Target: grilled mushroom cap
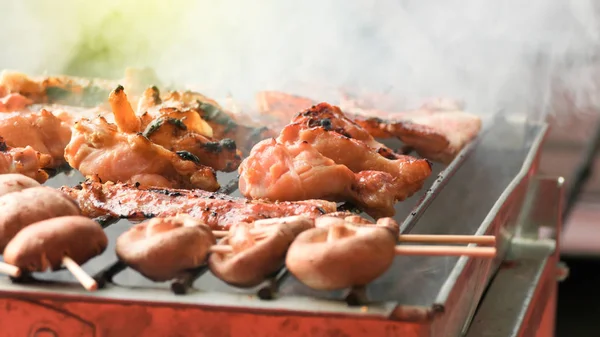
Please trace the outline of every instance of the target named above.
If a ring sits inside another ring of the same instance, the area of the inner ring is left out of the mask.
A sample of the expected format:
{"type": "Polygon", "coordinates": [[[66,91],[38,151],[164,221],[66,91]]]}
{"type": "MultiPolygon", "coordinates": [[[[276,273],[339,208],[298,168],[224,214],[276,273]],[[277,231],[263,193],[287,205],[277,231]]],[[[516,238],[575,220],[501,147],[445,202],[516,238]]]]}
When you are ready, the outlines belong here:
{"type": "MultiPolygon", "coordinates": [[[[211,272],[220,279],[229,284],[239,287],[251,287],[256,286],[275,273],[284,265],[286,253],[290,245],[299,234],[304,231],[313,227],[313,221],[309,218],[302,218],[301,220],[287,223],[283,223],[272,225],[277,227],[270,230],[265,238],[256,242],[255,244],[240,251],[228,254],[218,253],[211,254],[208,261],[211,272]]],[[[219,243],[225,245],[230,245],[233,237],[231,234],[219,243]]],[[[232,233],[237,229],[232,228],[232,233]]]]}
{"type": "Polygon", "coordinates": [[[204,264],[209,248],[217,242],[211,229],[200,221],[189,216],[179,215],[174,217],[160,218],[155,218],[134,226],[118,238],[116,244],[116,253],[120,260],[149,279],[159,282],[173,279],[185,270],[199,267],[204,264]]]}
{"type": "Polygon", "coordinates": [[[311,288],[319,290],[335,290],[366,285],[376,279],[390,267],[395,256],[394,249],[397,239],[397,232],[393,227],[383,226],[334,226],[338,230],[339,237],[332,241],[328,241],[330,227],[311,229],[299,235],[289,249],[286,260],[286,265],[290,272],[300,281],[311,288]]]}
{"type": "Polygon", "coordinates": [[[44,271],[49,267],[53,270],[61,269],[63,256],[67,256],[79,264],[83,264],[92,258],[102,253],[107,248],[108,240],[101,226],[89,218],[81,216],[65,216],[42,221],[29,225],[22,230],[9,242],[4,252],[4,258],[6,262],[25,270],[39,272],[44,271]]]}

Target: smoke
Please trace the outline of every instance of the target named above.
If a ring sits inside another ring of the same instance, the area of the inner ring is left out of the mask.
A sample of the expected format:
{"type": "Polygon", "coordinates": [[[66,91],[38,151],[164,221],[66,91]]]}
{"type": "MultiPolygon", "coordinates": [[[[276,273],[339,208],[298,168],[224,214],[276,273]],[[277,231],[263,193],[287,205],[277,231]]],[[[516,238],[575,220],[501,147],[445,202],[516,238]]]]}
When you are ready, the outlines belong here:
{"type": "Polygon", "coordinates": [[[503,109],[540,119],[550,113],[556,116],[572,112],[574,107],[581,110],[600,105],[596,72],[593,67],[600,44],[599,10],[593,0],[559,0],[503,1],[452,0],[441,1],[415,0],[344,1],[336,0],[277,1],[273,0],[241,1],[113,1],[91,2],[66,1],[52,2],[38,0],[25,2],[8,2],[8,10],[0,15],[3,31],[0,42],[9,48],[0,51],[0,68],[11,68],[31,72],[67,73],[92,76],[119,77],[126,66],[152,66],[166,81],[194,85],[208,92],[223,95],[230,92],[237,99],[251,103],[256,91],[268,89],[283,90],[337,103],[337,89],[342,88],[359,94],[384,93],[394,98],[392,106],[380,107],[396,110],[413,106],[423,98],[440,95],[465,99],[470,111],[484,115],[503,109]],[[556,98],[567,97],[570,105],[557,105],[556,98]]]}

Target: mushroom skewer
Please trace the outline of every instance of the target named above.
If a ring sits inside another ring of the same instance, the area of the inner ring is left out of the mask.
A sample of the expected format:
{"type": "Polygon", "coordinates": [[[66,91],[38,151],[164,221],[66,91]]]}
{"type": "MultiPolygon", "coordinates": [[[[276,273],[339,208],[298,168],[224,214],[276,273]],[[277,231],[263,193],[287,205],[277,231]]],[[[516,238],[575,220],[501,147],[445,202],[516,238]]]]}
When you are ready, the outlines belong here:
{"type": "Polygon", "coordinates": [[[395,256],[400,254],[413,255],[430,255],[459,256],[463,255],[491,258],[496,256],[496,247],[416,246],[396,246],[399,228],[397,223],[391,218],[382,218],[374,225],[359,217],[338,218],[327,216],[315,219],[315,227],[300,234],[290,247],[286,259],[286,265],[291,273],[301,282],[314,289],[323,290],[336,290],[359,286],[365,286],[379,277],[391,266],[395,256]]]}
{"type": "Polygon", "coordinates": [[[42,272],[48,269],[57,270],[62,266],[66,267],[88,291],[95,291],[98,286],[95,280],[82,270],[80,265],[103,252],[108,244],[108,240],[101,226],[91,219],[80,216],[63,216],[31,224],[19,232],[8,244],[4,252],[4,257],[6,262],[28,272],[42,272]]]}
{"type": "Polygon", "coordinates": [[[281,268],[285,263],[286,252],[298,234],[314,226],[314,220],[305,216],[293,216],[293,217],[259,220],[251,224],[241,223],[232,227],[229,234],[216,245],[210,248],[209,267],[213,274],[226,283],[240,287],[253,287],[267,279],[281,268]]]}

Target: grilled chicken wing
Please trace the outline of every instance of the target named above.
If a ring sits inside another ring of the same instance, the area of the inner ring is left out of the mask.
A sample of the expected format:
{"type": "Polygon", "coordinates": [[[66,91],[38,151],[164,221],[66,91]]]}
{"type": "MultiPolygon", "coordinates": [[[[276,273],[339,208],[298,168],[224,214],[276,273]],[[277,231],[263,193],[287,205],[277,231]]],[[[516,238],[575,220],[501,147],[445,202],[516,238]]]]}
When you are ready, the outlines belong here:
{"type": "Polygon", "coordinates": [[[243,195],[256,199],[281,200],[301,200],[307,198],[316,198],[337,201],[348,200],[354,202],[367,213],[376,217],[394,215],[394,202],[408,198],[423,186],[425,179],[431,174],[431,166],[427,161],[397,154],[376,141],[363,129],[357,124],[346,118],[338,108],[325,103],[321,103],[297,115],[289,126],[284,128],[277,139],[265,140],[256,145],[240,167],[240,190],[243,195]]]}
{"type": "Polygon", "coordinates": [[[219,188],[214,169],[199,164],[196,157],[186,152],[175,153],[153,143],[140,134],[120,132],[115,125],[107,123],[104,118],[100,117],[93,122],[85,119],[81,120],[74,125],[72,138],[65,150],[65,157],[71,167],[77,169],[85,176],[91,177],[96,176],[102,181],[127,182],[134,182],[146,186],[152,186],[188,188],[199,188],[214,191],[219,188]]]}
{"type": "Polygon", "coordinates": [[[49,167],[52,159],[49,155],[40,153],[29,146],[13,148],[6,144],[0,136],[0,174],[19,173],[34,179],[40,183],[44,183],[48,178],[48,173],[43,170],[43,168],[49,167]]]}
{"type": "Polygon", "coordinates": [[[241,154],[233,140],[227,138],[219,141],[213,137],[213,131],[210,125],[202,119],[197,110],[181,106],[168,106],[164,107],[160,106],[162,102],[157,88],[153,87],[146,90],[139,103],[138,111],[145,111],[140,118],[143,134],[153,142],[173,151],[187,151],[198,157],[201,164],[209,166],[220,171],[230,172],[237,169],[241,161],[241,154]]]}
{"type": "Polygon", "coordinates": [[[227,229],[234,224],[244,222],[252,222],[259,219],[274,218],[297,215],[318,216],[336,211],[336,203],[320,200],[308,200],[297,202],[286,202],[272,203],[235,198],[224,194],[208,192],[199,190],[153,189],[144,189],[128,184],[101,183],[92,181],[87,181],[73,188],[69,187],[62,187],[61,191],[72,197],[79,205],[84,215],[91,217],[107,216],[117,218],[126,218],[132,220],[141,220],[146,218],[174,216],[178,214],[188,214],[198,219],[215,229],[227,229]]]}
{"type": "Polygon", "coordinates": [[[240,117],[233,114],[225,110],[215,101],[208,98],[198,93],[188,91],[184,92],[179,92],[175,91],[168,94],[163,100],[163,106],[176,107],[180,109],[188,108],[195,110],[199,113],[203,120],[207,121],[213,131],[213,137],[217,139],[233,139],[242,153],[247,154],[255,143],[261,140],[275,135],[275,133],[267,127],[250,124],[248,120],[239,121],[240,117]]]}

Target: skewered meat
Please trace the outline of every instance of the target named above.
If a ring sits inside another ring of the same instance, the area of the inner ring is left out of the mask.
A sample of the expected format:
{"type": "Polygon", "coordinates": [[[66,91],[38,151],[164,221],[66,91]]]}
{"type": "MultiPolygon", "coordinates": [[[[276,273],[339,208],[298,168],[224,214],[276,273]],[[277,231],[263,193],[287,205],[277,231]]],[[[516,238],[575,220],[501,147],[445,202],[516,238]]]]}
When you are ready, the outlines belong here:
{"type": "Polygon", "coordinates": [[[319,200],[308,200],[296,202],[286,202],[272,203],[235,198],[219,193],[213,193],[199,190],[153,189],[142,189],[132,185],[108,183],[103,184],[91,181],[87,181],[75,187],[62,187],[61,191],[75,199],[86,216],[93,217],[110,216],[116,218],[127,218],[131,220],[141,220],[146,218],[175,216],[177,214],[187,214],[193,216],[214,229],[227,229],[233,224],[243,222],[251,222],[259,219],[276,218],[295,215],[317,216],[336,211],[336,203],[319,200]]]}
{"type": "Polygon", "coordinates": [[[52,159],[51,163],[44,167],[56,167],[61,165],[65,162],[64,157],[64,150],[71,137],[71,131],[69,126],[47,110],[42,109],[39,113],[18,112],[6,113],[0,113],[0,134],[8,146],[15,147],[23,147],[30,146],[35,150],[43,154],[50,155],[52,159]]]}
{"type": "Polygon", "coordinates": [[[34,223],[20,231],[8,244],[4,252],[4,259],[8,263],[30,272],[42,272],[48,269],[57,270],[62,266],[64,257],[68,256],[78,264],[82,264],[101,253],[107,248],[108,240],[101,226],[92,220],[81,216],[63,216],[34,223]]]}
{"type": "MultiPolygon", "coordinates": [[[[213,137],[213,131],[210,125],[202,119],[198,111],[190,108],[172,107],[151,107],[162,102],[157,88],[153,87],[146,90],[140,102],[140,109],[145,112],[141,117],[141,129],[144,130],[143,135],[155,143],[173,151],[186,151],[196,156],[201,164],[212,167],[217,170],[228,172],[236,170],[241,161],[241,154],[233,140],[227,138],[219,141],[213,137]]],[[[122,115],[123,105],[114,105],[115,115],[122,115]]]]}
{"type": "Polygon", "coordinates": [[[262,141],[254,147],[249,157],[245,159],[240,167],[240,192],[249,198],[287,201],[317,198],[337,201],[349,200],[371,215],[376,217],[393,215],[395,202],[409,197],[421,188],[425,180],[431,174],[431,166],[427,161],[397,154],[376,141],[358,125],[346,118],[338,108],[324,102],[297,115],[291,123],[283,129],[278,138],[262,141]]]}
{"type": "Polygon", "coordinates": [[[289,271],[301,282],[314,289],[321,290],[337,290],[357,286],[363,286],[373,281],[387,270],[391,265],[395,256],[394,250],[398,236],[398,225],[390,218],[380,219],[376,225],[364,225],[353,223],[348,223],[343,219],[327,217],[316,218],[322,222],[329,222],[328,227],[317,224],[316,228],[307,230],[299,235],[289,248],[286,260],[286,265],[289,271]]]}
{"type": "Polygon", "coordinates": [[[37,187],[41,186],[39,182],[31,178],[21,174],[0,174],[0,196],[10,193],[20,191],[28,188],[37,187]]]}
{"type": "Polygon", "coordinates": [[[187,188],[198,188],[215,191],[219,188],[215,172],[210,168],[199,164],[196,157],[188,153],[175,153],[151,142],[141,134],[119,132],[116,126],[108,123],[103,118],[99,118],[93,122],[83,119],[75,124],[71,140],[65,150],[65,157],[70,166],[80,171],[86,177],[96,177],[102,181],[125,182],[139,183],[144,186],[178,187],[187,188]]]}
{"type": "MultiPolygon", "coordinates": [[[[418,110],[396,113],[391,113],[375,109],[373,106],[366,107],[356,100],[351,99],[343,94],[339,105],[347,116],[360,125],[374,137],[379,138],[398,138],[408,146],[415,149],[421,156],[432,160],[449,163],[467,143],[476,137],[482,127],[480,117],[461,111],[465,108],[463,102],[440,98],[428,101],[418,110]]],[[[262,113],[277,118],[280,127],[299,111],[315,103],[310,99],[278,92],[266,91],[257,94],[257,103],[262,113]]]]}
{"type": "Polygon", "coordinates": [[[210,247],[215,244],[216,240],[210,228],[198,220],[186,215],[178,215],[174,217],[155,218],[134,226],[117,238],[115,250],[119,259],[151,280],[159,282],[172,279],[185,270],[195,268],[204,264],[210,247]]]}
{"type": "Polygon", "coordinates": [[[0,252],[4,249],[5,245],[22,229],[36,222],[56,217],[63,216],[79,215],[80,211],[77,205],[66,195],[54,189],[47,187],[42,186],[29,188],[6,194],[0,197],[0,252]]]}
{"type": "Polygon", "coordinates": [[[208,261],[211,272],[220,279],[229,284],[240,287],[251,287],[256,286],[275,273],[284,265],[286,253],[290,245],[300,233],[313,227],[313,219],[301,216],[276,219],[269,219],[270,225],[257,227],[257,223],[240,223],[231,227],[229,235],[219,242],[216,248],[232,247],[231,251],[220,252],[216,251],[211,254],[208,261]],[[254,234],[251,230],[257,230],[254,234]]]}
{"type": "Polygon", "coordinates": [[[22,148],[13,148],[7,145],[4,141],[2,137],[0,137],[0,174],[14,173],[18,173],[34,179],[41,183],[45,182],[49,176],[47,172],[42,169],[51,166],[52,159],[49,155],[38,152],[29,146],[22,148]]]}

